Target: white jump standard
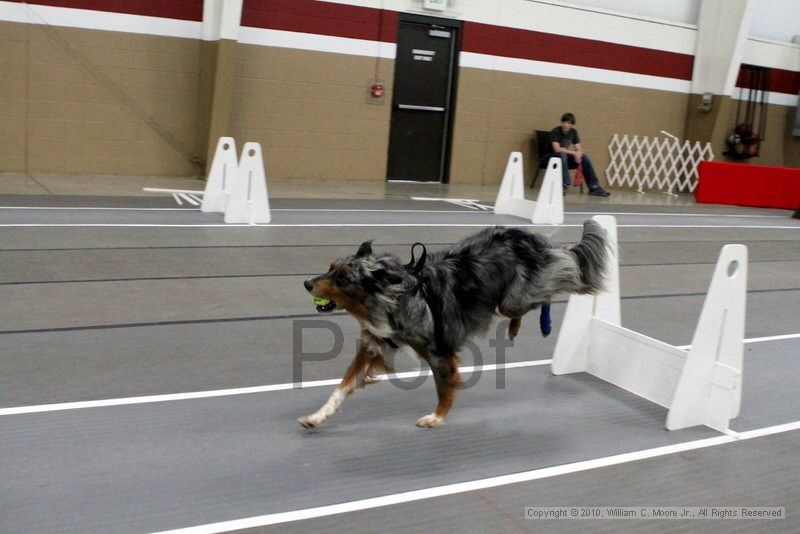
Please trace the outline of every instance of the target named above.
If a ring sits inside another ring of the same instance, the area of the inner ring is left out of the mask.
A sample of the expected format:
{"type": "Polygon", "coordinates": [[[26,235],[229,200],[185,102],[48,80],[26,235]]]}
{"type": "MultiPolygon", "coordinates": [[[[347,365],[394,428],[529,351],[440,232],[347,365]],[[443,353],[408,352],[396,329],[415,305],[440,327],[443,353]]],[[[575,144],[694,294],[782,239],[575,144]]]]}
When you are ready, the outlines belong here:
{"type": "Polygon", "coordinates": [[[201,209],[204,212],[225,212],[230,198],[232,185],[238,171],[238,163],[235,138],[230,137],[221,137],[218,141],[211,167],[208,176],[201,209]]]}
{"type": "Polygon", "coordinates": [[[494,209],[494,214],[507,214],[522,217],[538,224],[563,224],[564,219],[563,196],[561,182],[561,160],[557,158],[550,158],[537,201],[526,200],[524,196],[523,159],[522,152],[512,152],[509,157],[495,204],[494,209]]]}
{"type": "Polygon", "coordinates": [[[243,147],[235,180],[231,188],[230,199],[226,208],[224,222],[229,223],[240,223],[257,224],[270,223],[271,217],[265,173],[260,143],[248,142],[243,147]]]}
{"type": "Polygon", "coordinates": [[[726,245],[722,248],[692,341],[691,349],[686,351],[621,326],[619,277],[616,222],[612,216],[594,216],[608,232],[612,247],[607,291],[596,296],[574,295],[570,297],[552,361],[551,371],[557,375],[579,372],[587,372],[669,409],[665,428],[672,430],[704,425],[723,432],[728,432],[730,420],[738,416],[740,410],[747,274],[747,248],[743,245],[726,245]]]}
{"type": "Polygon", "coordinates": [[[271,222],[271,217],[263,158],[260,143],[247,142],[242,150],[241,157],[237,160],[235,139],[231,137],[221,137],[218,142],[204,191],[187,191],[167,189],[143,188],[146,192],[171,193],[180,204],[177,194],[196,206],[200,203],[183,196],[185,192],[203,197],[200,211],[208,213],[224,213],[224,223],[264,224],[271,222]]]}

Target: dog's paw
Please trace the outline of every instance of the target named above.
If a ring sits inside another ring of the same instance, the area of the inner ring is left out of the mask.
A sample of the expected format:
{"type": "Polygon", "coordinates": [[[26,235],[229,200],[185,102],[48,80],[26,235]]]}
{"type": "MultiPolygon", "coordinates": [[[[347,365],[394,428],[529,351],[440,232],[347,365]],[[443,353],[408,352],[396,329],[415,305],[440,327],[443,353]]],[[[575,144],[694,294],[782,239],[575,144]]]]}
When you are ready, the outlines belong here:
{"type": "Polygon", "coordinates": [[[436,428],[444,423],[444,418],[433,413],[422,417],[416,421],[416,426],[424,428],[436,428]]]}
{"type": "Polygon", "coordinates": [[[325,418],[322,417],[315,414],[305,416],[298,419],[298,423],[305,428],[313,428],[321,426],[325,422],[325,418]]]}

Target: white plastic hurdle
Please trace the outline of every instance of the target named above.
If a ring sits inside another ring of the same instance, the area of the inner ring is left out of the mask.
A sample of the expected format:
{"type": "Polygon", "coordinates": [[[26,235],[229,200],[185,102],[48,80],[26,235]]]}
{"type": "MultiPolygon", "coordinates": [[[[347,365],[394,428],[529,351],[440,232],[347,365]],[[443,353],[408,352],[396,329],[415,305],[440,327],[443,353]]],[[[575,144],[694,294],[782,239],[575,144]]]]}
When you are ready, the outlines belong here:
{"type": "Polygon", "coordinates": [[[236,176],[232,185],[224,219],[226,223],[238,223],[261,224],[270,222],[271,218],[265,172],[260,144],[255,142],[249,142],[244,145],[240,158],[236,176]]]}
{"type": "Polygon", "coordinates": [[[525,218],[539,224],[563,224],[564,218],[561,165],[561,160],[557,158],[550,158],[539,194],[536,202],[524,199],[524,191],[523,156],[521,152],[512,152],[509,157],[494,207],[494,214],[507,214],[525,218]]]}
{"type": "Polygon", "coordinates": [[[178,201],[178,195],[194,205],[200,204],[202,212],[220,212],[225,214],[224,219],[225,223],[239,223],[258,224],[269,223],[271,218],[264,166],[260,144],[253,142],[246,143],[238,160],[236,154],[236,141],[231,137],[221,137],[218,142],[204,191],[190,191],[144,187],[143,191],[172,194],[178,201]],[[187,194],[202,196],[202,203],[187,198],[187,194]]]}
{"type": "Polygon", "coordinates": [[[686,351],[621,326],[616,220],[610,216],[594,216],[596,220],[607,230],[612,241],[608,287],[604,293],[594,296],[574,295],[570,297],[551,365],[552,372],[557,375],[579,372],[587,372],[669,409],[665,427],[670,430],[705,425],[723,432],[728,431],[730,420],[738,416],[741,403],[741,387],[747,275],[747,248],[743,245],[726,245],[722,248],[692,341],[691,349],[686,351]]]}
{"type": "Polygon", "coordinates": [[[235,138],[229,137],[221,137],[218,141],[205,189],[201,208],[202,212],[225,212],[230,198],[231,187],[238,170],[238,163],[235,138]]]}

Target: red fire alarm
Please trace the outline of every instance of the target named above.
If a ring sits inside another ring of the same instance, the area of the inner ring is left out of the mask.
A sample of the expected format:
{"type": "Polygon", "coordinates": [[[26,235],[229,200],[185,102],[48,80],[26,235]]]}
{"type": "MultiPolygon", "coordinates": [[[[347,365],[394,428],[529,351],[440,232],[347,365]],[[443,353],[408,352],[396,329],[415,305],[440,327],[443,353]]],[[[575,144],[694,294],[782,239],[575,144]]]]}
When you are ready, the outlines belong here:
{"type": "Polygon", "coordinates": [[[365,84],[368,89],[364,92],[365,103],[372,104],[380,105],[384,103],[386,93],[385,90],[385,81],[382,79],[376,76],[368,79],[365,84]]]}

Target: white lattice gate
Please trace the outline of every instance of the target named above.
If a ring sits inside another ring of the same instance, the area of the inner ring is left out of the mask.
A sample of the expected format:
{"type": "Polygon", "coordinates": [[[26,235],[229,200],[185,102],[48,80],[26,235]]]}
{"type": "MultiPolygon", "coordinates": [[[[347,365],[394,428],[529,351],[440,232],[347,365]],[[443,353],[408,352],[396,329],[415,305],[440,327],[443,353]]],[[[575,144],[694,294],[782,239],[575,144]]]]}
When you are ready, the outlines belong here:
{"type": "Polygon", "coordinates": [[[692,143],[687,140],[682,143],[675,137],[654,138],[614,134],[611,142],[608,147],[610,158],[610,163],[606,170],[606,175],[609,185],[634,187],[642,194],[645,189],[656,189],[669,194],[678,191],[694,192],[698,181],[697,166],[702,160],[712,161],[714,157],[710,142],[703,145],[699,142],[692,143]]]}

